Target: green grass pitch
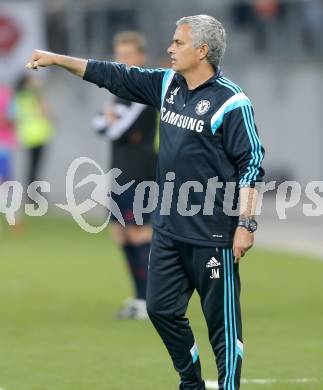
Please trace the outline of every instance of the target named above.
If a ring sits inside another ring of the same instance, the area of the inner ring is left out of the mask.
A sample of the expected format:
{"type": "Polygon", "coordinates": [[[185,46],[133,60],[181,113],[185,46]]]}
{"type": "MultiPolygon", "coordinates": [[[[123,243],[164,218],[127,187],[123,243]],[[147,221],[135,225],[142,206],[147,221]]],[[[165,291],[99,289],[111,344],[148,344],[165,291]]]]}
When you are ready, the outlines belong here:
{"type": "MultiPolygon", "coordinates": [[[[127,276],[127,270],[121,254],[106,233],[91,235],[80,230],[75,223],[67,219],[45,218],[35,218],[26,220],[25,232],[18,237],[3,229],[0,234],[0,390],[172,390],[177,388],[178,379],[167,353],[158,336],[149,322],[119,322],[114,319],[114,315],[123,300],[131,294],[131,288],[127,276]]],[[[277,379],[275,384],[244,384],[241,388],[247,390],[323,389],[323,262],[310,258],[254,249],[242,262],[241,266],[245,353],[242,378],[277,379]],[[299,378],[315,378],[316,382],[293,384],[284,381],[299,378]]],[[[199,346],[204,377],[213,380],[217,379],[214,361],[208,342],[205,323],[200,310],[198,299],[194,295],[188,313],[199,346]]]]}

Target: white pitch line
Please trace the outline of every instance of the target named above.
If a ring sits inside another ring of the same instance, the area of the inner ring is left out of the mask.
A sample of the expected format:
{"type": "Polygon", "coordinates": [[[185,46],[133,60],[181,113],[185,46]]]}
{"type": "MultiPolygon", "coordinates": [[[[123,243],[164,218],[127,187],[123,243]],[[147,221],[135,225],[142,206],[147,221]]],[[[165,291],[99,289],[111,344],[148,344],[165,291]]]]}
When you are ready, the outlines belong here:
{"type": "MultiPolygon", "coordinates": [[[[241,383],[244,384],[264,384],[262,385],[277,383],[306,383],[315,382],[318,380],[314,378],[304,378],[284,379],[279,379],[269,378],[267,379],[241,379],[241,383]]],[[[213,389],[218,389],[218,383],[219,382],[215,381],[205,380],[206,388],[210,390],[213,389]]]]}

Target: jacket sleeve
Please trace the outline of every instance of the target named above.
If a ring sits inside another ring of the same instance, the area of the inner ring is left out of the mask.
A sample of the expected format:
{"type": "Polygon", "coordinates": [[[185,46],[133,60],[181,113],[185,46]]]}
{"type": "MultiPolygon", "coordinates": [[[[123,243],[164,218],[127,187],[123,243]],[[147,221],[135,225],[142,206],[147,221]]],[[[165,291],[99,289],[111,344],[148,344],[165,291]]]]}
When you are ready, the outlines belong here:
{"type": "Polygon", "coordinates": [[[136,67],[129,67],[123,64],[105,61],[89,60],[86,69],[83,79],[95,84],[101,88],[105,88],[115,95],[134,102],[150,105],[160,109],[161,103],[161,98],[163,86],[163,78],[168,69],[148,69],[136,67]]]}
{"type": "Polygon", "coordinates": [[[239,171],[239,187],[254,187],[256,183],[262,181],[265,172],[261,165],[265,154],[264,149],[260,140],[256,126],[254,122],[254,113],[251,104],[245,104],[226,113],[223,120],[223,137],[224,149],[238,169],[239,171]]]}

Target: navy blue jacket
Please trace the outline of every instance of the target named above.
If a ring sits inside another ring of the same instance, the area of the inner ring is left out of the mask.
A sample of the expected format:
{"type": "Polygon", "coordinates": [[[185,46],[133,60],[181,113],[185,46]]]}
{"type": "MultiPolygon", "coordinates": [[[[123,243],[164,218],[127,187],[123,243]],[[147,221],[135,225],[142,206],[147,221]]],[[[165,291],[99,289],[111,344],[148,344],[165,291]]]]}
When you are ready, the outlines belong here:
{"type": "Polygon", "coordinates": [[[156,107],[160,110],[160,147],[157,168],[156,179],[160,189],[158,206],[154,214],[153,228],[178,240],[198,245],[220,247],[231,247],[238,217],[230,215],[224,211],[225,188],[230,181],[235,187],[232,208],[236,207],[239,187],[252,187],[263,178],[264,171],[261,165],[264,155],[264,151],[255,125],[252,105],[249,99],[238,86],[226,78],[219,72],[194,90],[189,90],[184,78],[170,69],[144,69],[111,62],[89,60],[84,79],[107,89],[112,93],[122,98],[156,107]],[[214,189],[214,179],[224,184],[223,188],[214,189]],[[167,195],[162,202],[164,185],[166,181],[167,195]],[[167,203],[167,198],[172,200],[171,204],[167,203]],[[167,172],[175,172],[166,177],[167,172]]]}

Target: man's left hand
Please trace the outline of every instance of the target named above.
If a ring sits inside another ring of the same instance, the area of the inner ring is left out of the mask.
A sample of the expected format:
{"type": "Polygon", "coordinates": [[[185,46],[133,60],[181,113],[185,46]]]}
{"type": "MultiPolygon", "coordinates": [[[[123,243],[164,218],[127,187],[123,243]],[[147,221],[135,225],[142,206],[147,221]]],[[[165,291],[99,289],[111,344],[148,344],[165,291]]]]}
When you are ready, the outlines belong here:
{"type": "Polygon", "coordinates": [[[253,245],[254,241],[254,234],[249,232],[246,228],[242,227],[237,227],[236,231],[235,232],[233,244],[233,251],[235,259],[235,263],[238,263],[240,260],[245,254],[253,245]]]}

